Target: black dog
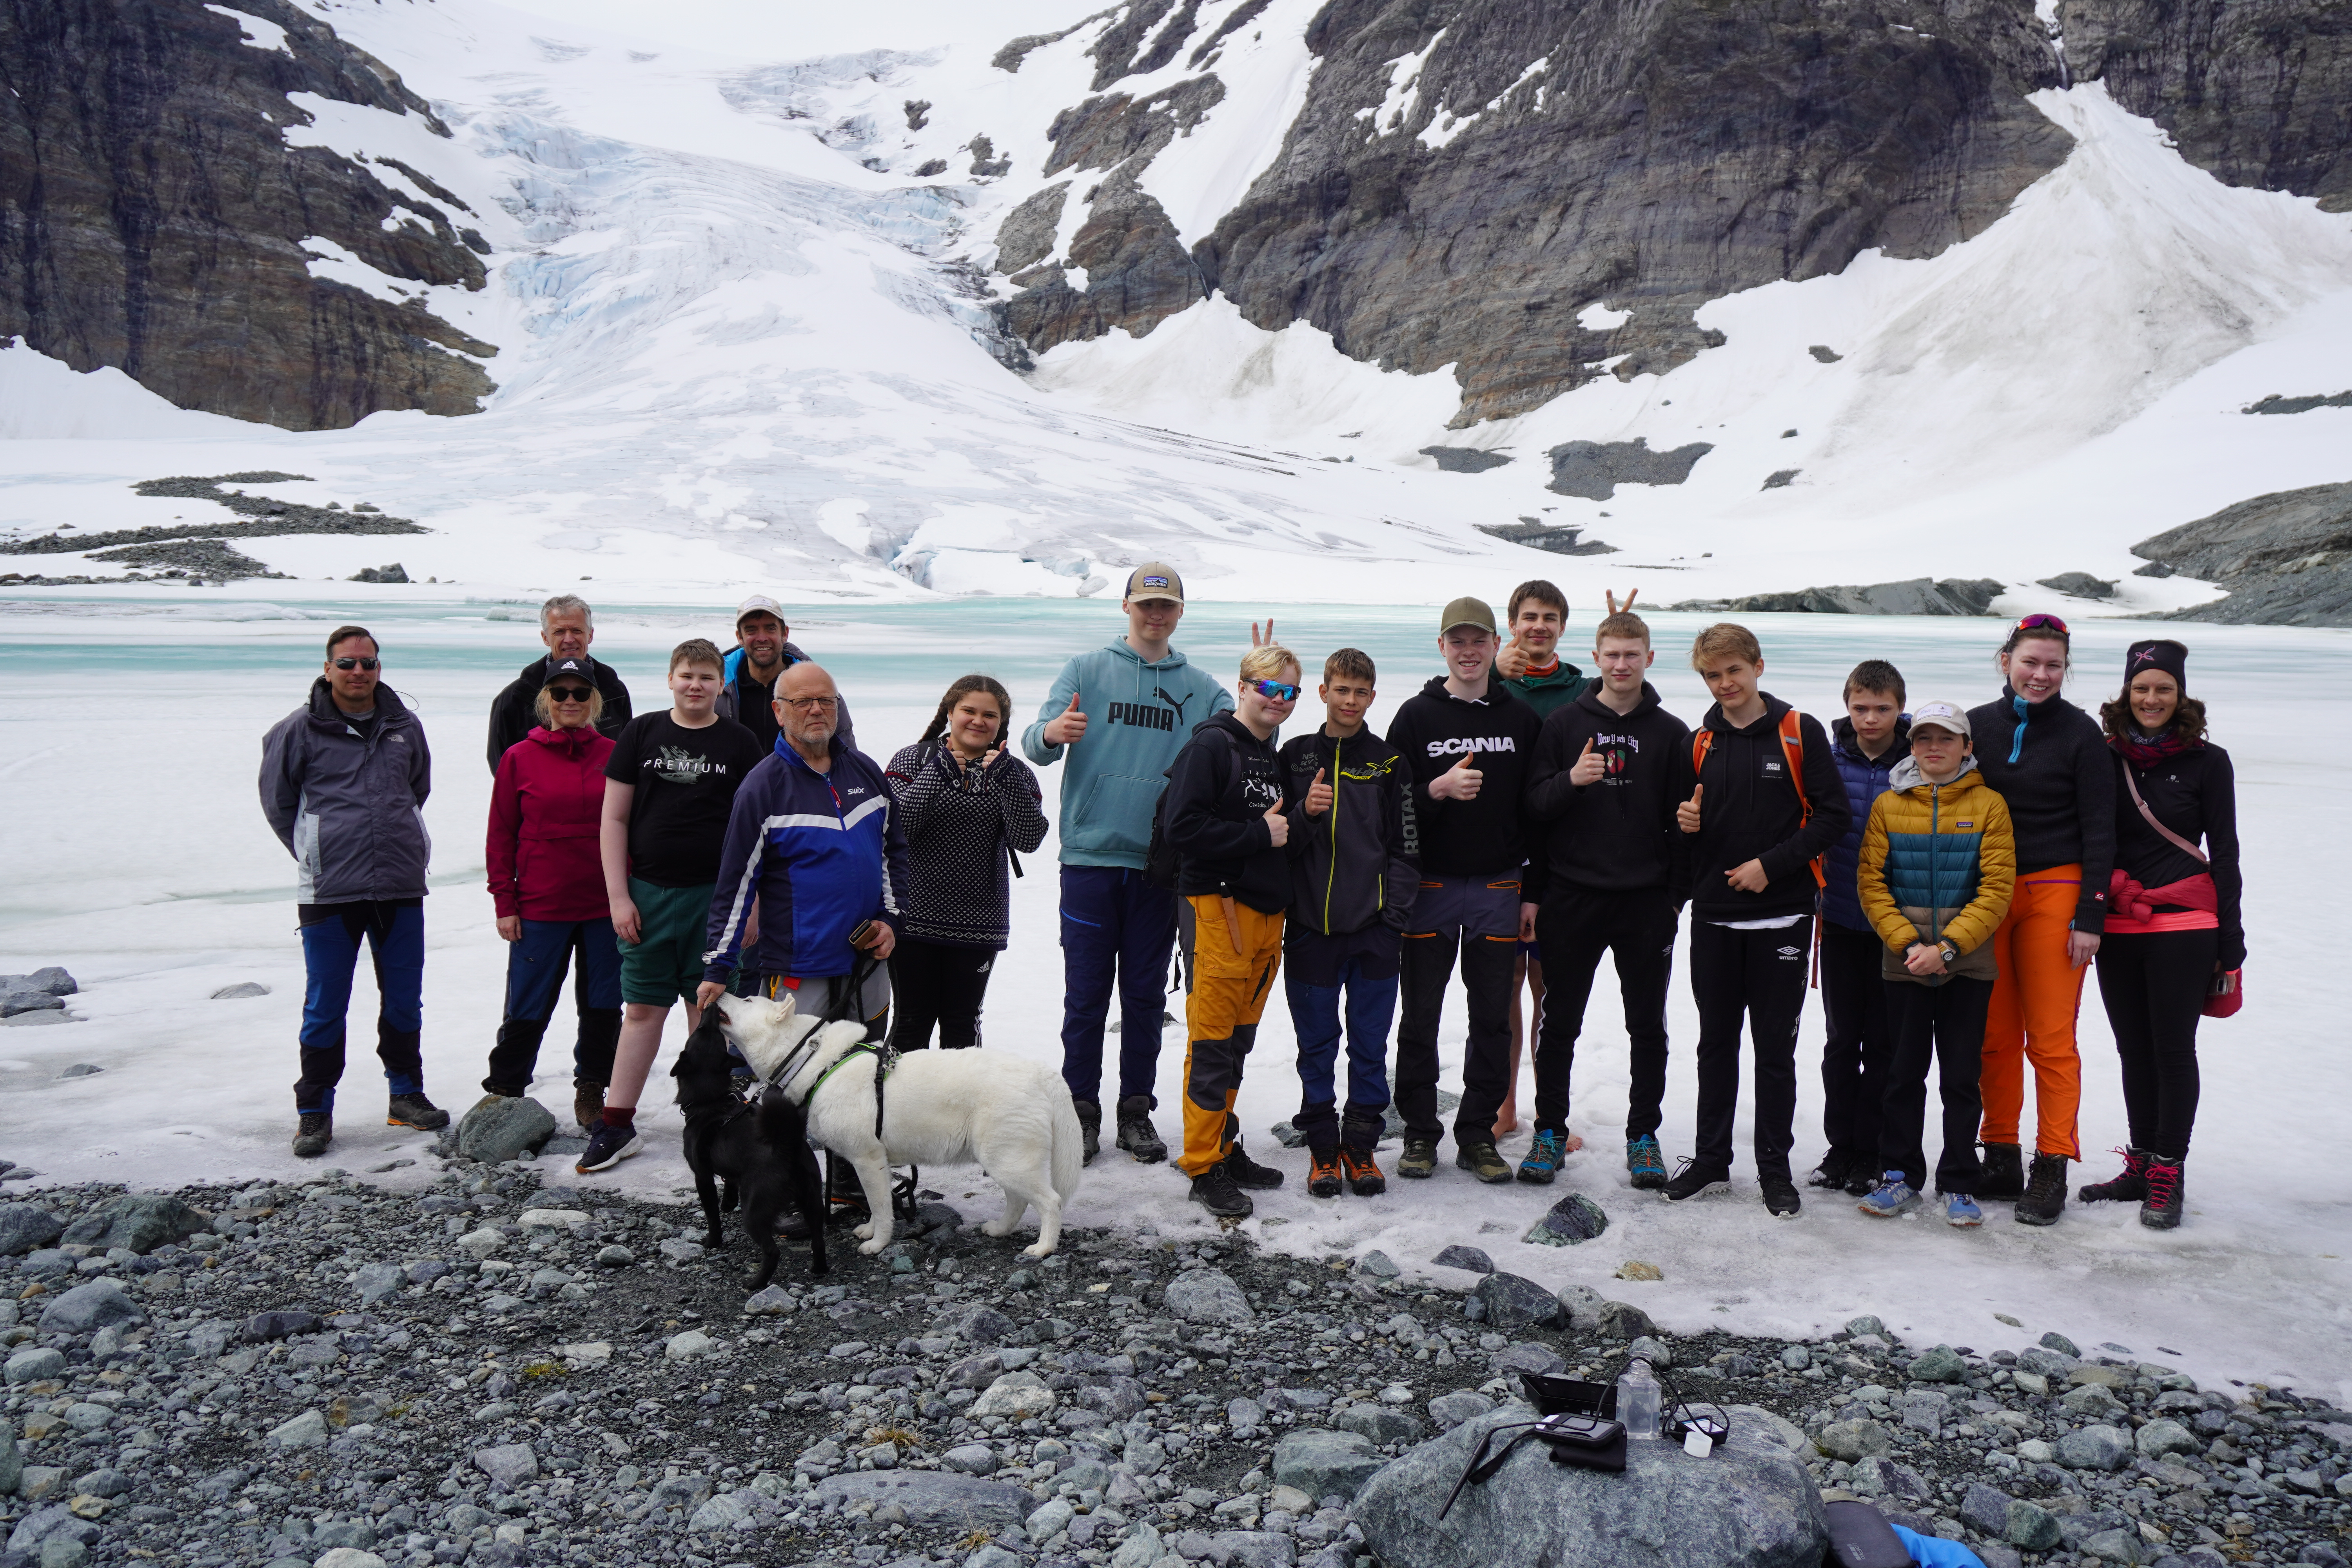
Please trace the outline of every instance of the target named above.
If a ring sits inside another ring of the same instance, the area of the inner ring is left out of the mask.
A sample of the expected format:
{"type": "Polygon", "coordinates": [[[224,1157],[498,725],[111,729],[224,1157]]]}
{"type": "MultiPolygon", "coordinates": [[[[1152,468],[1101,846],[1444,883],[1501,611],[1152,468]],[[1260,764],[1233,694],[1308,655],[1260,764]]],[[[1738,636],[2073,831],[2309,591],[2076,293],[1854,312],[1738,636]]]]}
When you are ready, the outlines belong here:
{"type": "Polygon", "coordinates": [[[761,1255],[761,1266],[746,1284],[753,1291],[769,1285],[779,1265],[778,1221],[789,1208],[800,1212],[812,1243],[811,1276],[823,1276],[829,1270],[824,1252],[823,1183],[801,1109],[776,1089],[767,1091],[755,1110],[738,1095],[733,1070],[738,1059],[728,1050],[719,1011],[714,1006],[687,1039],[671,1075],[678,1081],[677,1102],[685,1117],[684,1148],[708,1226],[706,1245],[716,1250],[725,1245],[719,1214],[741,1206],[743,1226],[761,1255]],[[723,1205],[718,1184],[726,1182],[723,1205]]]}

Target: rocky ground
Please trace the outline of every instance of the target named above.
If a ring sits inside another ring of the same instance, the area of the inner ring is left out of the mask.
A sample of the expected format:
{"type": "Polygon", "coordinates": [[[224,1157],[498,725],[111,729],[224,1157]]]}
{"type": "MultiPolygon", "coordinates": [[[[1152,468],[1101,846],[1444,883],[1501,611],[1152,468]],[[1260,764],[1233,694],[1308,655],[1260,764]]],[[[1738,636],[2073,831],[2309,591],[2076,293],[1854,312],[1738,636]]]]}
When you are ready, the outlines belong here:
{"type": "Polygon", "coordinates": [[[1668,1361],[1685,1395],[1729,1406],[1735,1426],[1785,1440],[1824,1489],[1866,1497],[1913,1527],[1969,1541],[1990,1564],[2339,1563],[2352,1516],[2352,1416],[2268,1387],[2208,1389],[2111,1345],[2084,1352],[2053,1336],[2024,1356],[1900,1344],[1873,1318],[1818,1344],[1655,1334],[1638,1308],[1491,1274],[1468,1296],[1402,1277],[1430,1260],[1281,1258],[1240,1243],[1069,1231],[1061,1256],[1035,1263],[928,1203],[919,1232],[868,1259],[839,1231],[830,1276],[811,1282],[804,1250],[788,1248],[777,1287],[746,1303],[746,1247],[706,1256],[693,1210],[599,1195],[541,1203],[537,1161],[451,1161],[419,1192],[326,1169],[306,1182],[136,1197],[115,1189],[47,1187],[0,1208],[7,1422],[0,1433],[0,1568],[137,1563],[176,1568],[552,1563],[952,1563],[975,1568],[1370,1566],[1349,1500],[1385,1459],[1515,1394],[1517,1372],[1565,1366],[1612,1376],[1631,1348],[1668,1361]]]}

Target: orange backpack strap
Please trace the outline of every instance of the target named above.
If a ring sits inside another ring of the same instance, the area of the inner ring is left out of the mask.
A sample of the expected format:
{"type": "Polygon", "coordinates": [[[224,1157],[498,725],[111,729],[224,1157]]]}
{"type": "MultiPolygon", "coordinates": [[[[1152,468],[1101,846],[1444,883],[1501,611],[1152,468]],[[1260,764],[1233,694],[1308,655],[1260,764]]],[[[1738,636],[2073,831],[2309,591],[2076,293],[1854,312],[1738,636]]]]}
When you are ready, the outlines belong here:
{"type": "MultiPolygon", "coordinates": [[[[1790,777],[1801,805],[1801,824],[1809,825],[1812,809],[1802,777],[1803,748],[1801,714],[1792,708],[1784,713],[1779,726],[1779,736],[1790,770],[1790,777]]],[[[1825,889],[1826,879],[1823,857],[1817,856],[1808,862],[1818,889],[1825,889]]]]}
{"type": "Polygon", "coordinates": [[[1711,748],[1712,731],[1703,728],[1694,733],[1692,740],[1692,762],[1695,782],[1711,748]]]}

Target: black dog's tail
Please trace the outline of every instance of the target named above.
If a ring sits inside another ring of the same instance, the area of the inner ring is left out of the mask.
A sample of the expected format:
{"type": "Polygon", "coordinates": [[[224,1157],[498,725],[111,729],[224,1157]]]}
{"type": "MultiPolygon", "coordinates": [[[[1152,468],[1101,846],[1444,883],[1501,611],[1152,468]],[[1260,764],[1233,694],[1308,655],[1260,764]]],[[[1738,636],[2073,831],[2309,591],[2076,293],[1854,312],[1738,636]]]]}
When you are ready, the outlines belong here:
{"type": "Polygon", "coordinates": [[[759,1134],[776,1153],[788,1173],[793,1203],[811,1235],[811,1275],[821,1276],[827,1272],[824,1235],[827,1212],[824,1197],[822,1174],[808,1136],[803,1110],[786,1096],[780,1086],[771,1084],[762,1092],[755,1117],[759,1134]]]}

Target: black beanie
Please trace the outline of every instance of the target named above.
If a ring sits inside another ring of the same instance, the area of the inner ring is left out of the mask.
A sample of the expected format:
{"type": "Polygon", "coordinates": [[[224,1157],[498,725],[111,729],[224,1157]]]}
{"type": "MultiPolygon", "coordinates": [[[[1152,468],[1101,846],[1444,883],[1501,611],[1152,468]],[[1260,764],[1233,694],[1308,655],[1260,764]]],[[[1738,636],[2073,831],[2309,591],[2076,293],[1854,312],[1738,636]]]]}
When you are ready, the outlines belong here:
{"type": "Polygon", "coordinates": [[[2127,689],[2131,680],[2137,674],[2151,668],[2163,671],[2172,676],[2181,695],[2186,695],[2186,679],[2185,668],[2188,650],[2182,643],[2168,639],[2154,639],[2133,643],[2127,650],[2125,684],[2127,689]]]}

